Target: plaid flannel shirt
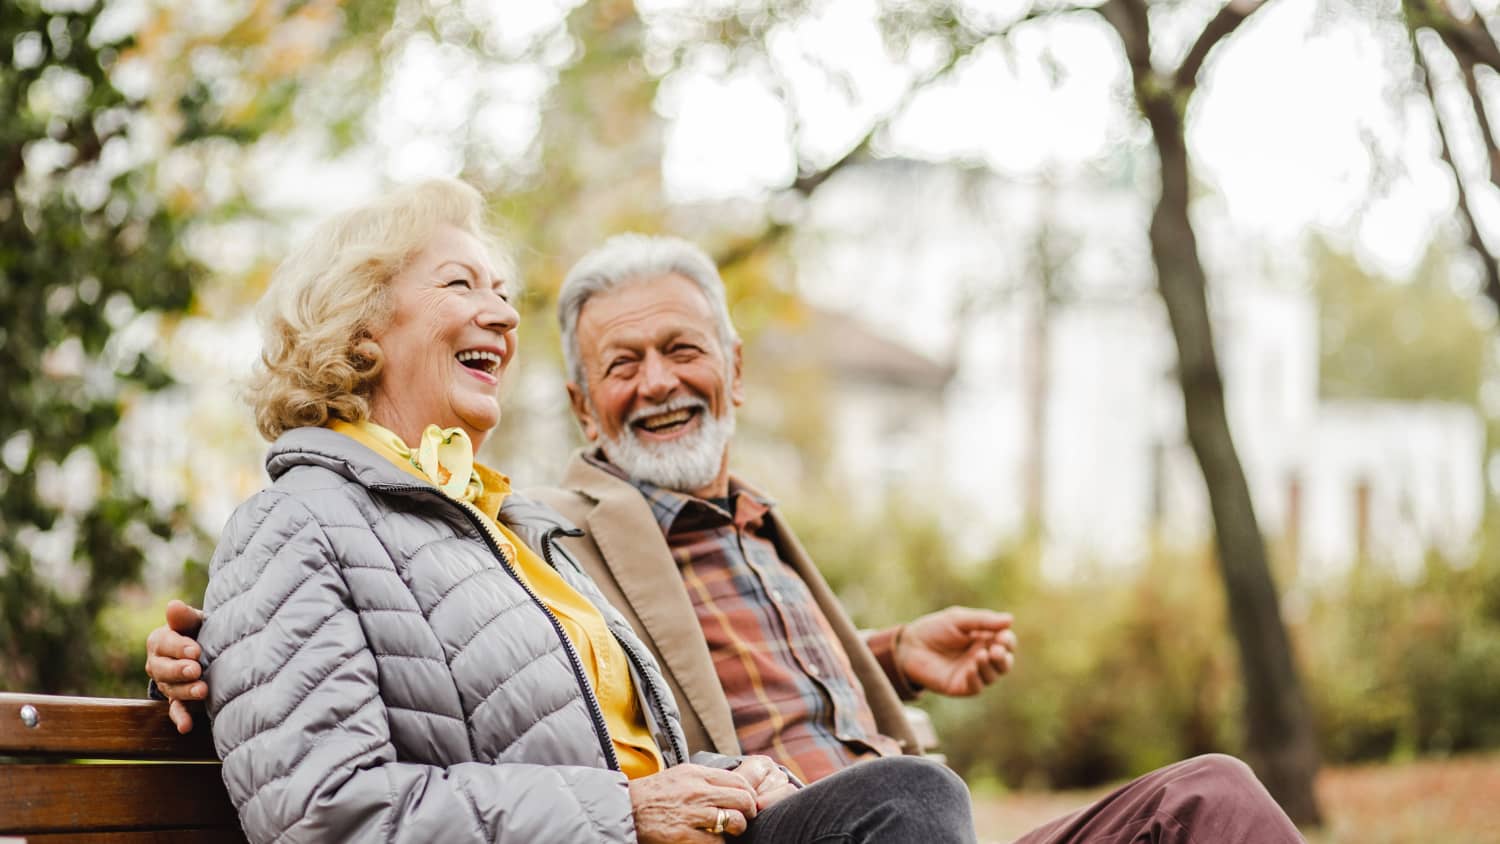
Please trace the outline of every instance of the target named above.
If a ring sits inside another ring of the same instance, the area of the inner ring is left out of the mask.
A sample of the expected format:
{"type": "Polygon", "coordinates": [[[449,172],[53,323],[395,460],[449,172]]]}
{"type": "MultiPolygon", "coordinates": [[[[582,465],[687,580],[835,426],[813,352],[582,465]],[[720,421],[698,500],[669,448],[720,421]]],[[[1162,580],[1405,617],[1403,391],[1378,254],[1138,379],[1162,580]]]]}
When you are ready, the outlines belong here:
{"type": "MultiPolygon", "coordinates": [[[[731,485],[732,515],[709,501],[627,478],[644,495],[666,538],[703,631],[744,753],[768,755],[809,783],[868,757],[901,754],[897,741],[879,733],[870,706],[839,641],[802,580],[764,534],[764,517],[773,503],[731,485]]],[[[623,478],[623,472],[596,457],[594,463],[623,478]]]]}

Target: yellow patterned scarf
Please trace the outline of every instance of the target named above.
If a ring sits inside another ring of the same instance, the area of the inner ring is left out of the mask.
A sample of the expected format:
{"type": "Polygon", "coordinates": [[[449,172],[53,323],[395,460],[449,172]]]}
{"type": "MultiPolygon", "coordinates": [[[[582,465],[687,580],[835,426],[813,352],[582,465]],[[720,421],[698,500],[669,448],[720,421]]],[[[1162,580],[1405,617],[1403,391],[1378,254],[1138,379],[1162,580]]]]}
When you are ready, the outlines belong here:
{"type": "Polygon", "coordinates": [[[415,452],[394,432],[367,419],[357,424],[361,430],[405,459],[444,493],[457,500],[473,503],[484,493],[484,484],[475,466],[472,442],[465,431],[458,427],[443,429],[434,424],[428,425],[422,434],[415,452]]]}

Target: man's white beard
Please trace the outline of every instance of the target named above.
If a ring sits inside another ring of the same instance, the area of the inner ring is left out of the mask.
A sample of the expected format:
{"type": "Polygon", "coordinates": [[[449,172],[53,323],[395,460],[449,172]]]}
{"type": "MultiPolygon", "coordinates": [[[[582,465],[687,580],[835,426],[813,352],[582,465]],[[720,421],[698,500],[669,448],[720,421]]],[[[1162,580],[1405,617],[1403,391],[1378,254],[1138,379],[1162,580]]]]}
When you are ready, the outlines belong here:
{"type": "Polygon", "coordinates": [[[735,430],[734,410],[730,406],[722,417],[715,417],[707,403],[696,398],[683,398],[640,410],[632,414],[617,439],[601,434],[600,445],[609,461],[633,479],[646,481],[661,487],[683,492],[691,492],[708,486],[717,478],[730,440],[735,430]],[[685,408],[698,408],[698,428],[691,433],[669,442],[644,442],[638,436],[633,423],[642,418],[685,408]]]}

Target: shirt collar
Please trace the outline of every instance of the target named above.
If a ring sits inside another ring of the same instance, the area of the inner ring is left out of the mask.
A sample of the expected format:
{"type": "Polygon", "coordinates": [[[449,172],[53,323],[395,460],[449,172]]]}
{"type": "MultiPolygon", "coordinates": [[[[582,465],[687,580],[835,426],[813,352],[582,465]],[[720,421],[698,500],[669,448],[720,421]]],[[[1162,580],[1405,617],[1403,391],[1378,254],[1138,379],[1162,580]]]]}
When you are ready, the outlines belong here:
{"type": "Polygon", "coordinates": [[[632,478],[611,463],[598,447],[584,452],[584,459],[604,471],[634,486],[646,500],[652,513],[664,535],[670,536],[675,527],[725,526],[732,523],[740,529],[758,530],[764,516],[774,504],[772,500],[747,489],[732,476],[729,481],[729,493],[735,507],[735,513],[728,513],[713,503],[690,494],[666,488],[645,480],[632,478]]]}

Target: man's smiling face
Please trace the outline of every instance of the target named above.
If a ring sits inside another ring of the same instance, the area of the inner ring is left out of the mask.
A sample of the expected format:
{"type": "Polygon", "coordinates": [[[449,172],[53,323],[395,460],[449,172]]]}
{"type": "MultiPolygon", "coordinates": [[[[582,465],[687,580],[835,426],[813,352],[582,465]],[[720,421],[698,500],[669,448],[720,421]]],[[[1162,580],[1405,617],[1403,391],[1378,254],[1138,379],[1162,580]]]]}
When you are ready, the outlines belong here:
{"type": "Polygon", "coordinates": [[[739,344],[726,350],[718,334],[716,317],[704,293],[689,279],[673,274],[632,282],[590,297],[582,308],[577,325],[578,350],[585,384],[569,384],[573,407],[589,440],[599,443],[611,462],[635,478],[700,495],[722,495],[727,483],[727,450],[733,430],[734,407],[742,402],[739,344]]]}

